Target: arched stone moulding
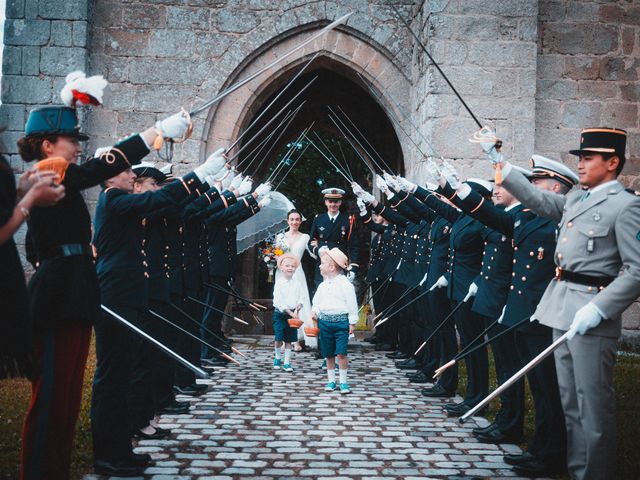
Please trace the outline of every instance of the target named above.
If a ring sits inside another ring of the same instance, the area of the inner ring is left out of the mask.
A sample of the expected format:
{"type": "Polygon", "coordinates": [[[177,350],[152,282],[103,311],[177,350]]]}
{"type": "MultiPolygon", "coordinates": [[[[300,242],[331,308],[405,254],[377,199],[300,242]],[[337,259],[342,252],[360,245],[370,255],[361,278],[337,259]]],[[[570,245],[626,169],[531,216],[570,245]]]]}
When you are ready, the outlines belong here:
{"type": "MultiPolygon", "coordinates": [[[[402,121],[402,116],[393,103],[387,96],[387,92],[397,101],[406,103],[412,86],[406,75],[392,60],[392,56],[387,50],[373,42],[364,41],[362,33],[335,29],[294,53],[241,88],[226,97],[211,108],[203,127],[200,157],[203,161],[207,154],[222,146],[230,144],[238,135],[267,98],[291,78],[290,72],[303,64],[316,54],[321,53],[313,64],[337,72],[358,84],[366,91],[367,87],[363,85],[357,73],[364,77],[382,101],[374,99],[387,115],[391,114],[402,121]]],[[[279,56],[287,52],[316,32],[317,22],[284,33],[281,40],[273,44],[269,41],[246,58],[244,63],[237,67],[224,83],[223,89],[245,78],[267,65],[279,56]]],[[[404,134],[391,122],[401,143],[405,165],[410,163],[416,151],[403,138],[404,134]]],[[[408,132],[410,127],[405,122],[403,126],[408,132]]]]}

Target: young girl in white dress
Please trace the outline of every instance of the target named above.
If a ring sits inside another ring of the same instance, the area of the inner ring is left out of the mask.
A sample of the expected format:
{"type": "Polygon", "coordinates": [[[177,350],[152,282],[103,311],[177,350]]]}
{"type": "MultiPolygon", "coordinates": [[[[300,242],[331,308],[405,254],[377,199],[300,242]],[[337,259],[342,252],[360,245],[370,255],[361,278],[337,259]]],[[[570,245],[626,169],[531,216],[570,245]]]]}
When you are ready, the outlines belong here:
{"type": "MultiPolygon", "coordinates": [[[[302,221],[302,216],[299,211],[294,209],[288,212],[287,218],[289,229],[285,232],[278,235],[276,239],[276,243],[285,247],[285,250],[295,255],[301,261],[309,241],[309,235],[298,231],[302,221]]],[[[304,333],[304,327],[312,327],[313,323],[311,319],[310,299],[305,274],[301,266],[295,272],[292,281],[299,282],[303,293],[303,297],[302,308],[299,313],[299,319],[305,322],[298,330],[298,340],[304,340],[306,346],[313,348],[317,346],[315,337],[307,337],[304,333]]],[[[282,273],[276,269],[276,281],[282,273]]],[[[294,345],[295,350],[299,350],[296,345],[294,345]]]]}

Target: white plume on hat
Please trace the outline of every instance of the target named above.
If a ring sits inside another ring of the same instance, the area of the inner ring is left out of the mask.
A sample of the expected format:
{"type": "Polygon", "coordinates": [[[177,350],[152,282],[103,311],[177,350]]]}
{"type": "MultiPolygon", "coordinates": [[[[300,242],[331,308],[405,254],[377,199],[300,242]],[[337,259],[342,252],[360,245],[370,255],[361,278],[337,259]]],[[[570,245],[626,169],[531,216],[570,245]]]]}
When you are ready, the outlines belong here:
{"type": "Polygon", "coordinates": [[[62,100],[65,105],[75,108],[77,104],[86,105],[90,104],[96,106],[102,104],[102,99],[104,90],[108,83],[102,75],[87,77],[83,71],[74,71],[66,76],[66,83],[60,94],[62,100]]]}

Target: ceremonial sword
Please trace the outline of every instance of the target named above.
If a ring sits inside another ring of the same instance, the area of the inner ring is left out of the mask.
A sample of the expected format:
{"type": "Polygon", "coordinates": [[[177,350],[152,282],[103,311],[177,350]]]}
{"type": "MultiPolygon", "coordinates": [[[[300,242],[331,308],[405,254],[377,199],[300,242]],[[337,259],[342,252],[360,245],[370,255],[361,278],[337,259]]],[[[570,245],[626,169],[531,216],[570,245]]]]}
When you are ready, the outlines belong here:
{"type": "Polygon", "coordinates": [[[102,304],[101,303],[101,308],[110,315],[132,331],[141,336],[160,349],[166,354],[183,365],[185,367],[192,371],[198,378],[205,379],[210,378],[210,375],[202,369],[194,365],[147,333],[131,323],[121,316],[109,308],[102,304]]]}
{"type": "Polygon", "coordinates": [[[333,29],[347,20],[351,16],[353,12],[349,12],[349,13],[337,19],[298,45],[248,77],[229,87],[218,94],[200,106],[189,112],[189,116],[194,116],[205,110],[226,96],[258,76],[305,46],[314,41],[325,33],[333,29]]]}

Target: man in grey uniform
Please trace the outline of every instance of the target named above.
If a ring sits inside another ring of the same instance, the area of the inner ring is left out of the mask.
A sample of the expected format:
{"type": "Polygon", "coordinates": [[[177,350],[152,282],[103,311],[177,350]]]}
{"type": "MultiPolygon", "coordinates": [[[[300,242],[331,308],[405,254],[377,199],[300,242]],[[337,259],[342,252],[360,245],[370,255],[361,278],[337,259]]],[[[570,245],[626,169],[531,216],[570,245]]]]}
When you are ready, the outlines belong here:
{"type": "MultiPolygon", "coordinates": [[[[503,185],[534,213],[558,220],[558,241],[555,253],[556,275],[547,288],[533,316],[542,323],[554,328],[554,340],[570,330],[570,340],[555,350],[556,366],[561,397],[566,420],[568,447],[568,470],[573,479],[614,479],[615,455],[615,399],[612,381],[617,342],[621,329],[621,314],[640,294],[640,197],[628,192],[617,180],[625,161],[626,131],[608,128],[592,128],[581,131],[580,149],[569,152],[579,157],[578,172],[582,188],[563,196],[537,189],[521,174],[507,162],[502,169],[503,185]]],[[[501,155],[483,144],[492,162],[501,161],[501,155]]]]}

